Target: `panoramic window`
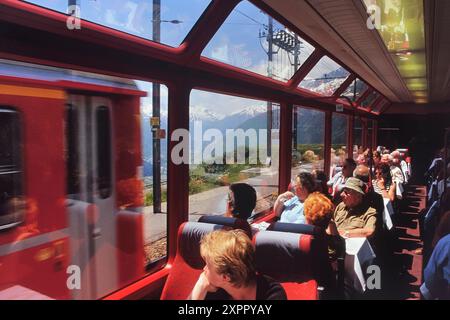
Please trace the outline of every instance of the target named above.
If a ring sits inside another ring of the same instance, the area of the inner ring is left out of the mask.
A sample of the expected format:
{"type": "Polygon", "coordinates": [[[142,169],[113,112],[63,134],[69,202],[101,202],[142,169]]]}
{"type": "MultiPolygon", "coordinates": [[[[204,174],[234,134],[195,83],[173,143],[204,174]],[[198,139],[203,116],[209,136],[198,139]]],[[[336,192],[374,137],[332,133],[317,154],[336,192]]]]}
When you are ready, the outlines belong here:
{"type": "Polygon", "coordinates": [[[373,133],[374,135],[373,126],[373,121],[371,120],[367,120],[367,148],[372,149],[374,148],[373,143],[373,133]]]}
{"type": "Polygon", "coordinates": [[[255,189],[257,196],[256,206],[252,214],[264,213],[272,207],[278,193],[279,129],[280,110],[279,105],[264,101],[247,99],[197,90],[193,90],[190,99],[190,138],[191,143],[189,165],[190,178],[189,187],[189,208],[190,220],[196,220],[205,215],[225,214],[228,210],[228,203],[233,200],[230,191],[230,184],[243,183],[250,185],[255,189]]]}
{"type": "Polygon", "coordinates": [[[306,79],[302,80],[299,86],[302,88],[310,90],[314,92],[319,93],[326,96],[331,96],[342,84],[346,80],[350,73],[330,58],[326,56],[319,61],[305,78],[306,79]]]}
{"type": "Polygon", "coordinates": [[[142,155],[141,163],[138,168],[143,181],[144,225],[144,242],[146,265],[148,271],[156,266],[160,265],[160,261],[167,255],[167,177],[168,161],[167,157],[168,143],[167,131],[168,129],[168,89],[165,85],[154,83],[140,81],[136,81],[137,87],[141,90],[147,93],[146,97],[141,98],[139,111],[140,115],[140,151],[142,155]]]}
{"type": "Polygon", "coordinates": [[[352,83],[346,90],[343,94],[343,96],[345,96],[349,98],[354,102],[358,100],[368,87],[367,86],[364,82],[359,79],[355,79],[352,83]]]}
{"type": "MultiPolygon", "coordinates": [[[[79,6],[79,15],[81,19],[112,28],[124,32],[173,47],[178,47],[187,35],[211,1],[209,0],[193,0],[189,1],[169,0],[129,0],[125,1],[115,0],[78,0],[76,1],[71,1],[79,6]]],[[[64,13],[68,12],[75,16],[75,12],[73,9],[69,10],[69,0],[63,0],[59,1],[51,0],[26,0],[28,2],[57,11],[64,13]]]]}
{"type": "Polygon", "coordinates": [[[371,107],[374,102],[378,99],[379,95],[376,91],[372,91],[361,103],[361,107],[366,108],[367,108],[371,107]]]}
{"type": "Polygon", "coordinates": [[[390,102],[386,99],[382,101],[373,107],[372,112],[377,113],[378,113],[390,102]]]}
{"type": "Polygon", "coordinates": [[[22,179],[23,175],[22,170],[21,142],[20,131],[21,129],[19,115],[16,111],[0,107],[0,230],[8,229],[15,226],[23,221],[25,212],[25,203],[22,188],[22,179]]]}
{"type": "Polygon", "coordinates": [[[243,1],[234,9],[203,52],[203,56],[272,78],[282,81],[288,81],[314,50],[313,46],[252,4],[247,1],[243,1]]]}
{"type": "Polygon", "coordinates": [[[348,118],[347,116],[343,114],[333,113],[332,118],[332,141],[331,158],[330,177],[334,176],[337,167],[342,167],[344,160],[348,157],[347,142],[348,118]]]}
{"type": "Polygon", "coordinates": [[[359,116],[354,118],[353,129],[353,159],[357,159],[358,155],[364,152],[362,142],[362,133],[363,135],[362,122],[359,116]]]}
{"type": "Polygon", "coordinates": [[[325,113],[321,111],[296,106],[293,110],[293,137],[292,168],[292,178],[301,172],[312,172],[315,170],[324,170],[324,164],[325,118],[325,113]]]}

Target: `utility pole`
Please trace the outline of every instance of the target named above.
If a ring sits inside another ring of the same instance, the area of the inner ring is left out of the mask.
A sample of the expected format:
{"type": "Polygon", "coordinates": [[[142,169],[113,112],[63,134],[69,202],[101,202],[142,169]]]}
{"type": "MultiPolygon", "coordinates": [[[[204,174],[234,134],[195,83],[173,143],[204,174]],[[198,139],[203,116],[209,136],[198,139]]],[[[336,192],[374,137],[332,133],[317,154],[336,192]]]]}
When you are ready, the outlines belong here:
{"type": "MultiPolygon", "coordinates": [[[[293,132],[292,130],[293,136],[293,150],[297,152],[297,146],[298,132],[297,128],[298,124],[297,109],[294,105],[293,110],[293,132]]],[[[300,42],[297,35],[295,35],[295,39],[294,58],[294,72],[298,71],[299,65],[300,43],[300,42]]]]}
{"type": "MultiPolygon", "coordinates": [[[[268,45],[268,76],[271,78],[273,75],[273,22],[273,18],[269,16],[268,27],[268,33],[267,37],[268,45]]],[[[272,155],[271,149],[272,145],[271,141],[272,137],[272,129],[273,125],[272,123],[273,119],[272,108],[272,102],[267,102],[267,155],[270,159],[272,155]]]]}
{"type": "MultiPolygon", "coordinates": [[[[152,147],[153,147],[153,184],[153,213],[161,213],[161,155],[161,151],[160,138],[157,136],[160,129],[160,84],[156,83],[153,83],[152,106],[152,114],[153,118],[158,119],[155,123],[152,123],[153,139],[152,147]]],[[[153,17],[152,21],[153,31],[153,41],[157,42],[161,42],[161,0],[153,0],[153,17]]]]}

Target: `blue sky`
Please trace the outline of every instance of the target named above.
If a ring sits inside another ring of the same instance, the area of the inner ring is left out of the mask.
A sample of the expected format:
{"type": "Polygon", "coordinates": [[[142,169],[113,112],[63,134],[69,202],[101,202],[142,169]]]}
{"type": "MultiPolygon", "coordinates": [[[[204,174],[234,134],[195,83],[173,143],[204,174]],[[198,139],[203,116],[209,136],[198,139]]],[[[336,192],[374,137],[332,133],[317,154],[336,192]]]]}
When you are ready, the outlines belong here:
{"type": "MultiPolygon", "coordinates": [[[[260,38],[260,33],[267,32],[268,16],[247,1],[243,1],[236,7],[204,50],[203,55],[210,58],[234,65],[241,68],[262,74],[267,76],[269,66],[266,52],[267,44],[264,37],[260,38]]],[[[81,10],[81,18],[151,40],[152,36],[152,0],[77,0],[81,10]]],[[[211,0],[161,0],[161,20],[178,20],[182,23],[176,24],[165,22],[161,22],[161,42],[167,45],[176,47],[180,44],[209,4],[211,0]]],[[[294,74],[293,57],[280,49],[273,59],[272,70],[275,78],[286,81],[294,74]]],[[[67,0],[29,0],[29,2],[61,12],[67,12],[67,0]]],[[[208,94],[199,100],[198,94],[196,101],[202,101],[203,106],[221,112],[225,104],[216,102],[213,95],[208,94]],[[205,97],[211,97],[211,102],[205,97]]],[[[316,67],[308,77],[321,77],[337,67],[328,62],[316,67]]],[[[304,62],[315,48],[304,40],[300,56],[300,63],[304,62]]],[[[230,112],[234,112],[244,107],[249,102],[239,99],[232,99],[235,103],[226,105],[230,112]]],[[[140,88],[151,93],[151,83],[137,82],[140,88]]],[[[285,30],[284,26],[274,20],[274,31],[285,30]]],[[[151,106],[151,99],[147,98],[142,101],[145,107],[151,106]]],[[[167,89],[163,88],[162,95],[167,97],[167,89]]]]}

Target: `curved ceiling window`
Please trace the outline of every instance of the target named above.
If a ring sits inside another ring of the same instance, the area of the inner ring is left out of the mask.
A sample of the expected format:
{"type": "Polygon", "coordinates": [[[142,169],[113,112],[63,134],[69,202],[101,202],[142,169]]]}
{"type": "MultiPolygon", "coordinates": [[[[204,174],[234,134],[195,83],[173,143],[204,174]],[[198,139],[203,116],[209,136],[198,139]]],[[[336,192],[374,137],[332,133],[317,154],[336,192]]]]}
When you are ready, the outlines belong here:
{"type": "Polygon", "coordinates": [[[383,101],[377,104],[373,107],[372,112],[377,113],[378,113],[390,102],[387,100],[383,100],[383,101]]]}
{"type": "Polygon", "coordinates": [[[343,95],[349,98],[353,101],[357,101],[366,90],[368,88],[366,84],[364,82],[359,79],[355,79],[352,83],[346,90],[343,95]]]}
{"type": "Polygon", "coordinates": [[[285,82],[289,80],[310,55],[314,51],[314,47],[248,1],[242,1],[233,11],[215,35],[203,52],[203,56],[285,82]]]}
{"type": "Polygon", "coordinates": [[[346,80],[350,73],[330,58],[326,56],[320,60],[300,84],[299,87],[318,93],[322,94],[326,96],[331,96],[342,84],[346,80]]]}
{"type": "Polygon", "coordinates": [[[196,22],[211,2],[210,0],[193,0],[189,1],[171,0],[129,0],[125,1],[117,0],[63,0],[59,1],[51,0],[28,0],[27,2],[64,13],[71,12],[76,13],[73,9],[69,11],[69,6],[76,4],[79,8],[79,14],[82,19],[130,34],[167,45],[173,47],[178,47],[182,42],[196,22]]]}
{"type": "Polygon", "coordinates": [[[375,91],[372,91],[361,103],[361,107],[366,108],[367,108],[371,107],[374,102],[379,98],[379,94],[375,91]]]}

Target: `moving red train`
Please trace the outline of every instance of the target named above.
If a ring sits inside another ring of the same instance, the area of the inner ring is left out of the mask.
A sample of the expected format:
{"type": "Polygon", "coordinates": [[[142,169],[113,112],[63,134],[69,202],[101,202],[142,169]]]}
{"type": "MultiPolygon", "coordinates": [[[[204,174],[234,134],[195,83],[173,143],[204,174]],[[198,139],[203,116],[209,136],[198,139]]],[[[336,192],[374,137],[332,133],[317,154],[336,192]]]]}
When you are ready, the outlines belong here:
{"type": "Polygon", "coordinates": [[[139,175],[142,161],[140,134],[140,98],[147,93],[138,90],[134,82],[112,77],[100,76],[79,72],[71,72],[19,63],[0,61],[1,79],[0,110],[2,147],[1,180],[0,261],[1,289],[12,284],[37,289],[41,294],[58,299],[87,299],[98,298],[143,275],[144,269],[143,225],[141,212],[133,209],[142,207],[142,181],[139,175]],[[68,271],[81,274],[81,289],[69,292],[67,283],[68,271]],[[70,265],[76,265],[79,269],[68,269],[70,265]]]}
{"type": "Polygon", "coordinates": [[[429,298],[430,273],[447,286],[450,280],[442,276],[445,254],[434,250],[442,239],[448,241],[450,152],[448,37],[450,7],[446,1],[402,0],[283,0],[159,0],[97,1],[1,0],[0,5],[0,299],[187,299],[206,264],[199,251],[201,237],[218,229],[243,229],[254,249],[256,275],[270,275],[282,284],[288,299],[364,298],[412,299],[429,298]],[[366,200],[375,192],[382,198],[367,216],[344,230],[313,226],[308,220],[283,223],[275,205],[279,199],[288,213],[286,191],[301,197],[319,190],[336,202],[328,208],[329,227],[336,221],[335,205],[342,209],[340,194],[353,194],[342,186],[355,175],[362,181],[347,185],[366,200]],[[249,220],[223,217],[237,201],[231,186],[243,182],[255,191],[247,199],[256,197],[249,220]],[[331,235],[340,241],[342,256],[331,261],[326,241],[331,235]]]}

